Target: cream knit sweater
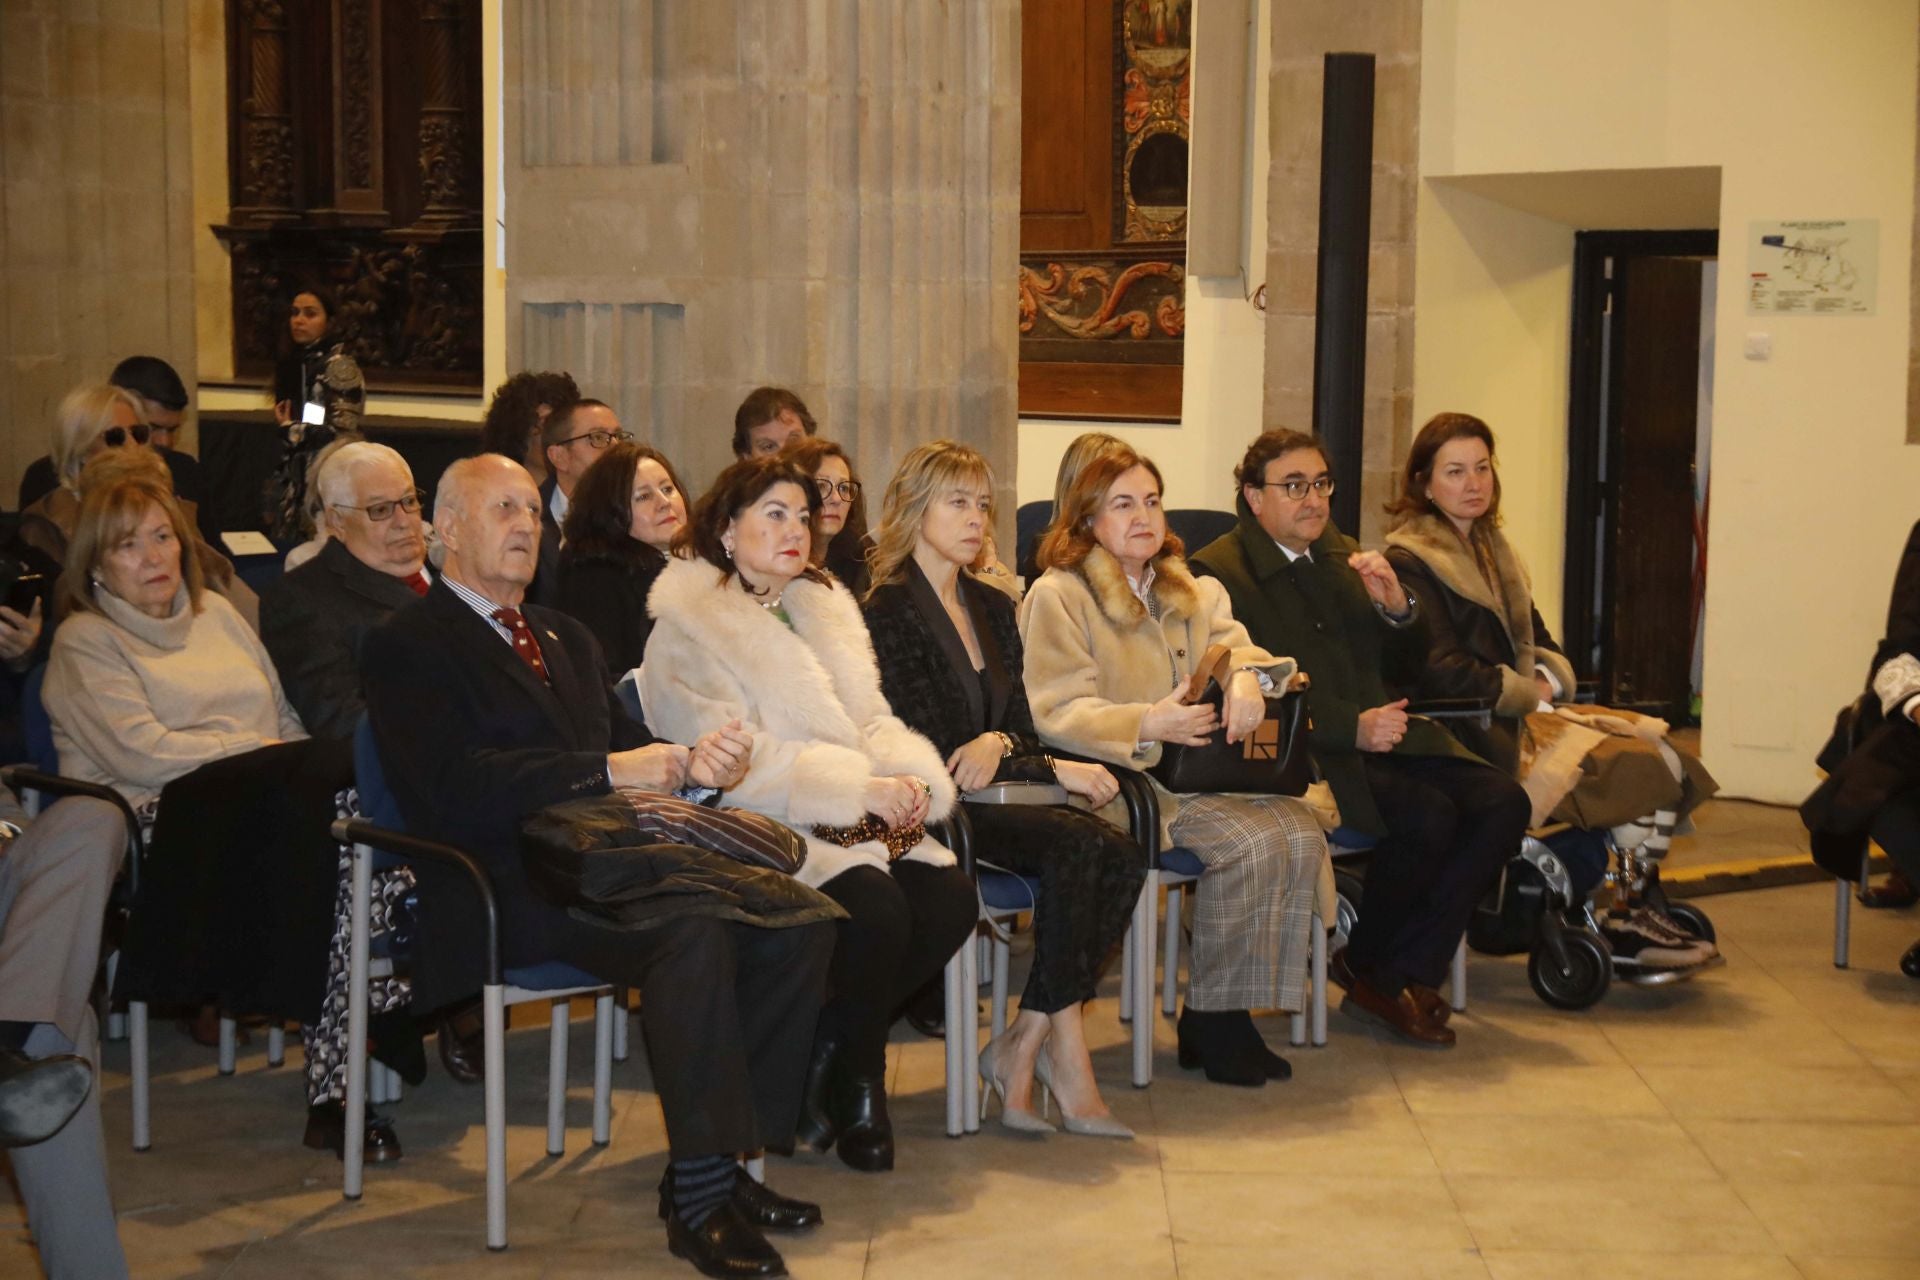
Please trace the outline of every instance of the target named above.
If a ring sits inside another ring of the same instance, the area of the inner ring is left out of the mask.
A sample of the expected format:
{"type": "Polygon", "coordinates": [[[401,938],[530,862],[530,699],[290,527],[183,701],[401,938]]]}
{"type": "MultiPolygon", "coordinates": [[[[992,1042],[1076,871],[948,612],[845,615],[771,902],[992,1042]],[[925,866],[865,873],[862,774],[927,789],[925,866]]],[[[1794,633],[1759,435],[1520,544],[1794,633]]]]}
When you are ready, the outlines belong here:
{"type": "Polygon", "coordinates": [[[164,784],[205,763],[254,749],[268,742],[308,736],[285,696],[267,651],[233,606],[215,591],[203,592],[199,614],[190,610],[183,586],[169,618],[153,618],[99,587],[94,594],[102,613],[77,613],[62,622],[55,634],[43,690],[62,774],[115,787],[136,807],[157,797],[164,784]]]}

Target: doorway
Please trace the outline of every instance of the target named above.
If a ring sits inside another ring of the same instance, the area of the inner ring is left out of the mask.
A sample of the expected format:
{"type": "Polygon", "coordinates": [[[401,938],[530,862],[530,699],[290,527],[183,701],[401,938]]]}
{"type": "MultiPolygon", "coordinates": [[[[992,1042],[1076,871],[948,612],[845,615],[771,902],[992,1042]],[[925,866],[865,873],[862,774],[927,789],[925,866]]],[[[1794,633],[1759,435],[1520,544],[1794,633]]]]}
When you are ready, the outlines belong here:
{"type": "Polygon", "coordinates": [[[1593,231],[1575,237],[1563,645],[1576,670],[1592,681],[1598,701],[1661,716],[1676,726],[1699,723],[1698,649],[1705,587],[1705,531],[1709,505],[1713,291],[1718,278],[1716,230],[1643,232],[1593,231]]]}

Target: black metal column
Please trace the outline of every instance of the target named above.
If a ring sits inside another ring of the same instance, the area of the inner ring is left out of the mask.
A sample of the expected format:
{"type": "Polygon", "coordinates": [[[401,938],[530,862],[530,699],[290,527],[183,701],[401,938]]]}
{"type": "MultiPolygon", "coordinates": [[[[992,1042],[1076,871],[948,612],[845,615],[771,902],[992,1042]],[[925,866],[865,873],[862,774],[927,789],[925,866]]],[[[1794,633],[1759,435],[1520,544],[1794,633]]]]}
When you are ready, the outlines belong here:
{"type": "Polygon", "coordinates": [[[1330,453],[1329,463],[1340,484],[1331,504],[1334,519],[1348,534],[1358,534],[1361,497],[1375,59],[1372,54],[1332,53],[1325,55],[1317,280],[1313,426],[1330,453]]]}

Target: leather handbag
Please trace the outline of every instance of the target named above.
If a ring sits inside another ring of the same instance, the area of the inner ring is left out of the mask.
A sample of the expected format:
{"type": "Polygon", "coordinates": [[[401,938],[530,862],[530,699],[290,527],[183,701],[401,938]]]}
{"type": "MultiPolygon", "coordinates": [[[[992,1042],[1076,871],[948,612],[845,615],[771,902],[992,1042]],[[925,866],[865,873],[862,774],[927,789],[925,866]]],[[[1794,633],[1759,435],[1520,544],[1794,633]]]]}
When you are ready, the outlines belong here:
{"type": "MultiPolygon", "coordinates": [[[[1302,687],[1267,697],[1265,716],[1252,732],[1238,743],[1228,744],[1223,726],[1201,747],[1163,742],[1160,760],[1148,772],[1168,790],[1175,793],[1243,793],[1301,796],[1314,781],[1314,771],[1305,741],[1308,724],[1302,687]]],[[[1231,675],[1229,647],[1217,644],[1206,651],[1182,695],[1183,703],[1207,703],[1219,710],[1224,704],[1224,686],[1231,675]]]]}

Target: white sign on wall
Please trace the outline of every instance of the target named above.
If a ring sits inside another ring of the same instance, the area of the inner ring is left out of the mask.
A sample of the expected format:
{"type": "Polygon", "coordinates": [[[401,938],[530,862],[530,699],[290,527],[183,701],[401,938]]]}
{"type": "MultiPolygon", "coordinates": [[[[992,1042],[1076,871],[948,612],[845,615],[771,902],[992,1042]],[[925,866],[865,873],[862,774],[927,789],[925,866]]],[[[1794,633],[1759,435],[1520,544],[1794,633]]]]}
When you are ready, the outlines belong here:
{"type": "Polygon", "coordinates": [[[1834,219],[1824,220],[1753,221],[1749,226],[1747,315],[1874,315],[1878,264],[1878,221],[1874,219],[1834,219]]]}

